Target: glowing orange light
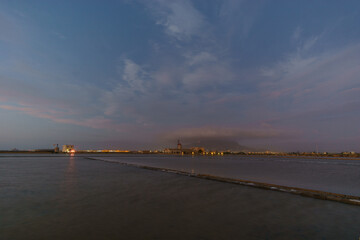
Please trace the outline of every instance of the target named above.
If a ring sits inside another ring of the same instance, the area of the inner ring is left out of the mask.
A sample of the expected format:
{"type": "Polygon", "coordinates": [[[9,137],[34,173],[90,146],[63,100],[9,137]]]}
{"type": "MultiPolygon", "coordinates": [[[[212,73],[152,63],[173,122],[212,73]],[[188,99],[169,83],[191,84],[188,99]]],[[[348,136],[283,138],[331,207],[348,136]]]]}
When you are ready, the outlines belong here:
{"type": "Polygon", "coordinates": [[[75,149],[71,149],[70,152],[71,153],[75,153],[76,152],[75,149]]]}

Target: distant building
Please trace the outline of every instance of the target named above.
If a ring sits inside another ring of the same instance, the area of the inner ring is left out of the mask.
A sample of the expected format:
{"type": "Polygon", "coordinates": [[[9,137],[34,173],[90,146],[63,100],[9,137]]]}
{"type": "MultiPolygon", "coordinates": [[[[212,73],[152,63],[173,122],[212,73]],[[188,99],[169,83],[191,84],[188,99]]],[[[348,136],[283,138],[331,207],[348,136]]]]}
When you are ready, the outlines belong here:
{"type": "Polygon", "coordinates": [[[177,149],[180,150],[182,149],[182,143],[181,145],[180,140],[178,140],[177,149]]]}
{"type": "Polygon", "coordinates": [[[177,148],[168,148],[164,149],[164,153],[167,154],[201,154],[205,152],[205,149],[201,147],[196,147],[187,149],[183,149],[182,147],[182,143],[181,145],[180,140],[178,140],[177,148]]]}
{"type": "Polygon", "coordinates": [[[67,153],[75,152],[74,145],[63,145],[62,150],[62,152],[67,153]]]}
{"type": "Polygon", "coordinates": [[[54,153],[59,153],[59,147],[57,143],[55,147],[55,143],[54,145],[54,153]]]}

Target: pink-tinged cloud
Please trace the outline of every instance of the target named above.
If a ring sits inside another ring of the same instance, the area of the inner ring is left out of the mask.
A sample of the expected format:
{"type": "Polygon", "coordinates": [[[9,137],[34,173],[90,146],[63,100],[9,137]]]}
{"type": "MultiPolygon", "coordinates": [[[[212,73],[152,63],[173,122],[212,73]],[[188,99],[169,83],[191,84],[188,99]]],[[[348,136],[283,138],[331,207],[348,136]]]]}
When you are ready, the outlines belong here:
{"type": "Polygon", "coordinates": [[[291,93],[292,89],[290,88],[286,88],[284,89],[272,91],[266,95],[271,99],[276,99],[280,97],[288,94],[291,93]]]}
{"type": "Polygon", "coordinates": [[[238,140],[245,139],[257,139],[280,138],[286,138],[292,136],[290,132],[281,129],[269,128],[263,128],[231,127],[224,127],[208,126],[203,127],[181,128],[164,135],[164,138],[169,139],[174,139],[179,138],[188,140],[211,139],[234,139],[238,140]]]}
{"type": "Polygon", "coordinates": [[[360,88],[349,88],[351,89],[347,89],[339,93],[344,95],[351,94],[359,94],[360,96],[360,88]]]}
{"type": "Polygon", "coordinates": [[[44,110],[42,111],[38,109],[32,107],[18,106],[4,105],[0,105],[0,108],[5,110],[18,111],[39,118],[48,119],[58,123],[68,124],[86,127],[97,129],[110,129],[116,131],[123,131],[133,126],[126,124],[120,124],[114,123],[111,119],[107,119],[101,116],[96,117],[92,117],[85,119],[80,120],[61,117],[59,116],[64,113],[53,110],[44,110]]]}
{"type": "MultiPolygon", "coordinates": [[[[248,95],[233,95],[231,96],[227,96],[216,98],[215,100],[211,101],[211,104],[220,104],[235,103],[243,101],[247,99],[248,95]]],[[[218,97],[217,95],[214,97],[218,97]]]]}

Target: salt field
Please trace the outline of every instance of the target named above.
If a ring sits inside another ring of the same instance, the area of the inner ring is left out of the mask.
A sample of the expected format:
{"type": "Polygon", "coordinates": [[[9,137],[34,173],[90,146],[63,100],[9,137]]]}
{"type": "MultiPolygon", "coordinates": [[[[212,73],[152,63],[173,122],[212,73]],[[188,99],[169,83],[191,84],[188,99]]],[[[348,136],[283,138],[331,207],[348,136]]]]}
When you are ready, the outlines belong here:
{"type": "Polygon", "coordinates": [[[128,155],[114,157],[98,157],[101,159],[145,166],[172,169],[192,173],[207,174],[215,176],[267,183],[285,186],[302,188],[356,196],[360,196],[360,160],[356,160],[323,158],[298,158],[263,156],[245,156],[241,155],[223,156],[180,156],[158,155],[145,155],[141,157],[128,155]]]}
{"type": "MultiPolygon", "coordinates": [[[[0,157],[0,239],[150,239],[357,239],[360,235],[360,207],[331,201],[326,201],[278,192],[184,176],[165,172],[153,171],[109,162],[88,160],[85,156],[66,156],[42,155],[34,156],[0,157]]],[[[163,164],[173,159],[171,167],[180,166],[180,160],[184,161],[183,168],[197,171],[214,170],[219,163],[201,169],[204,163],[215,160],[204,158],[184,158],[168,156],[131,155],[132,156],[95,156],[116,161],[128,161],[140,163],[163,164]],[[187,161],[195,163],[191,167],[187,166],[187,161]]],[[[309,163],[316,169],[325,168],[335,170],[333,165],[309,163]]],[[[219,167],[219,172],[225,173],[234,171],[219,167]]],[[[251,159],[244,159],[238,167],[251,159]]],[[[272,158],[272,164],[280,164],[276,160],[272,158]]],[[[229,162],[238,160],[229,157],[229,162]]],[[[346,165],[339,165],[343,171],[346,165]]],[[[259,165],[261,161],[257,160],[255,164],[259,165]]],[[[249,163],[251,169],[256,167],[249,163]]],[[[277,165],[273,169],[281,168],[277,165]]],[[[291,163],[295,165],[304,163],[291,163]]],[[[325,170],[320,174],[325,175],[325,170]]]]}

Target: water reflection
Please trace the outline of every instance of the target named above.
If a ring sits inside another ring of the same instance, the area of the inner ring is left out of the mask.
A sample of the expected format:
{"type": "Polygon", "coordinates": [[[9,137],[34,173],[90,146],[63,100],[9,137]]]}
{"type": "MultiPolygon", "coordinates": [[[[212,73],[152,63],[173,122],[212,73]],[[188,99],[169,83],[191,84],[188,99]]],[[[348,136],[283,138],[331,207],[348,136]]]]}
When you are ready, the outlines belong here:
{"type": "Polygon", "coordinates": [[[74,154],[71,154],[69,159],[66,173],[67,175],[71,175],[68,177],[73,177],[73,174],[74,176],[76,170],[75,167],[75,159],[74,154]]]}
{"type": "Polygon", "coordinates": [[[76,194],[77,190],[77,175],[75,159],[74,154],[71,154],[68,160],[64,175],[64,178],[62,182],[60,187],[61,191],[60,190],[60,195],[62,195],[62,198],[67,199],[76,194]]]}

